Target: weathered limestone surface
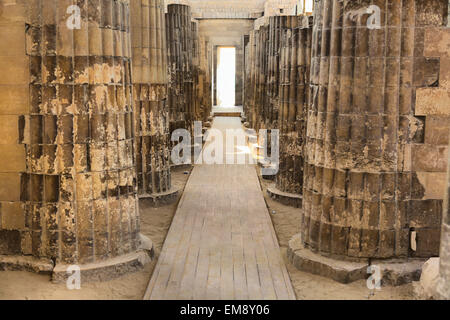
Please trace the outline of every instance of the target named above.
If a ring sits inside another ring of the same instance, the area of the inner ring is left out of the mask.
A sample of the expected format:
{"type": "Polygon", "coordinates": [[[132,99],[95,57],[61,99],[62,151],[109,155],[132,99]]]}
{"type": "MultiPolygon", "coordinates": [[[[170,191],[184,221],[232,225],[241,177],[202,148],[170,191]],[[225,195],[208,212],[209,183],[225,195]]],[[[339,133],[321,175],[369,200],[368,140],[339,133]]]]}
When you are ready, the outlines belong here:
{"type": "MultiPolygon", "coordinates": [[[[442,197],[424,198],[425,189],[420,180],[420,169],[414,159],[418,158],[417,151],[427,149],[424,140],[427,131],[422,118],[416,116],[414,97],[423,88],[432,87],[439,83],[439,59],[426,58],[425,34],[444,24],[447,7],[447,0],[419,1],[369,1],[363,2],[323,0],[316,3],[312,56],[311,91],[306,142],[306,158],[303,215],[301,230],[303,245],[323,255],[344,259],[431,257],[438,254],[442,206],[442,197]],[[370,4],[377,4],[381,9],[381,28],[371,30],[366,27],[368,14],[359,19],[351,18],[370,4]],[[412,230],[417,234],[414,250],[410,245],[412,230]]],[[[431,164],[440,172],[439,164],[445,156],[445,147],[441,147],[431,164]]]]}
{"type": "Polygon", "coordinates": [[[28,43],[27,52],[30,57],[30,113],[28,134],[24,134],[24,142],[29,152],[26,180],[22,182],[24,190],[24,199],[30,211],[32,220],[31,229],[34,255],[51,257],[62,263],[92,263],[135,251],[138,247],[139,220],[137,207],[133,150],[134,143],[129,31],[129,1],[106,2],[98,1],[80,1],[81,29],[71,30],[65,25],[68,17],[66,10],[72,1],[34,1],[31,5],[30,27],[27,31],[28,43]]]}
{"type": "Polygon", "coordinates": [[[185,5],[172,4],[168,6],[168,12],[166,15],[167,42],[169,57],[169,103],[170,133],[177,129],[188,129],[191,133],[193,129],[194,113],[194,105],[193,101],[194,94],[193,59],[193,40],[191,20],[191,11],[190,7],[185,5]]]}
{"type": "Polygon", "coordinates": [[[260,101],[261,105],[261,112],[259,115],[262,128],[270,129],[279,127],[280,95],[280,76],[283,67],[281,64],[282,57],[281,53],[282,47],[282,41],[283,35],[297,23],[297,17],[291,16],[271,16],[269,18],[268,27],[269,37],[267,45],[267,61],[266,61],[262,71],[267,70],[267,73],[263,73],[263,76],[267,76],[263,80],[266,85],[266,90],[260,93],[264,96],[260,101]]]}
{"type": "Polygon", "coordinates": [[[193,120],[201,120],[204,110],[201,104],[202,99],[200,95],[203,91],[201,91],[200,82],[200,49],[199,36],[198,29],[199,31],[198,21],[191,21],[191,34],[192,56],[192,68],[193,84],[193,88],[192,95],[190,99],[193,106],[193,120]]]}
{"type": "Polygon", "coordinates": [[[296,15],[297,13],[297,5],[298,5],[300,1],[298,0],[268,0],[265,2],[264,11],[264,15],[267,16],[273,16],[282,14],[287,15],[296,15]]]}
{"type": "Polygon", "coordinates": [[[200,26],[198,25],[199,30],[198,49],[199,60],[198,75],[198,86],[197,97],[199,100],[199,117],[196,119],[206,122],[212,111],[212,61],[213,57],[212,56],[213,49],[211,43],[206,36],[200,34],[200,26]]]}
{"type": "Polygon", "coordinates": [[[368,265],[367,261],[359,262],[341,261],[332,259],[315,254],[304,248],[300,235],[296,235],[289,241],[288,256],[291,263],[297,268],[304,271],[326,277],[342,283],[348,283],[366,278],[367,270],[368,265]]]}
{"type": "MultiPolygon", "coordinates": [[[[309,99],[309,81],[312,33],[312,18],[304,16],[273,16],[268,18],[267,23],[252,31],[247,48],[246,57],[248,65],[246,70],[247,74],[246,98],[244,108],[249,121],[249,125],[257,130],[264,129],[280,129],[280,156],[279,171],[276,177],[276,184],[269,190],[269,194],[275,199],[288,205],[301,206],[302,198],[298,195],[302,194],[304,162],[304,150],[306,127],[307,103],[309,99]]],[[[269,155],[272,150],[265,150],[265,154],[269,155]]]]}
{"type": "MultiPolygon", "coordinates": [[[[10,45],[0,48],[0,67],[6,74],[0,81],[0,116],[5,118],[7,139],[1,139],[9,147],[4,149],[9,165],[2,166],[0,196],[1,205],[0,254],[29,256],[42,261],[53,261],[60,270],[71,264],[95,266],[99,269],[122,256],[140,256],[139,221],[134,153],[133,109],[131,75],[130,17],[129,0],[109,1],[83,0],[76,2],[80,10],[81,28],[69,28],[67,23],[71,16],[66,10],[74,3],[70,0],[26,1],[11,1],[1,0],[0,5],[0,33],[11,36],[10,45]]],[[[134,257],[122,270],[136,267],[134,257]]],[[[40,266],[34,259],[33,266],[40,266]]],[[[19,265],[30,265],[19,261],[19,265]]]]}
{"type": "Polygon", "coordinates": [[[239,0],[225,0],[227,1],[219,0],[166,0],[166,4],[183,4],[192,6],[192,10],[194,18],[201,19],[247,19],[260,16],[264,10],[264,7],[266,0],[247,0],[243,1],[239,0]]]}
{"type": "Polygon", "coordinates": [[[269,29],[267,25],[263,25],[257,30],[252,30],[250,33],[250,39],[249,43],[250,49],[248,52],[249,58],[251,65],[249,75],[250,79],[247,82],[247,87],[246,91],[248,95],[244,107],[244,111],[247,116],[251,128],[255,129],[258,132],[260,128],[264,128],[262,124],[262,108],[267,96],[266,92],[267,56],[266,51],[268,47],[269,33],[269,29]]]}
{"type": "Polygon", "coordinates": [[[311,17],[299,17],[295,23],[299,26],[292,25],[293,29],[288,29],[284,32],[282,40],[281,59],[281,75],[279,84],[280,104],[279,122],[280,132],[280,165],[279,172],[276,178],[276,186],[281,191],[299,195],[302,193],[304,160],[304,149],[306,129],[307,101],[309,101],[309,83],[312,29],[312,23],[313,21],[311,17]]]}
{"type": "Polygon", "coordinates": [[[417,172],[417,178],[424,189],[423,194],[423,199],[441,199],[446,190],[446,155],[448,152],[448,146],[450,134],[450,31],[449,27],[437,27],[435,28],[426,28],[424,35],[424,55],[428,61],[434,61],[433,72],[438,74],[438,78],[430,76],[431,70],[427,69],[419,70],[424,78],[428,78],[430,82],[435,81],[431,87],[427,87],[417,88],[416,97],[415,115],[421,118],[425,128],[422,143],[414,145],[412,149],[412,164],[413,170],[417,172]]]}
{"type": "Polygon", "coordinates": [[[167,100],[167,86],[168,82],[167,69],[166,23],[163,0],[152,0],[148,1],[132,0],[131,5],[131,25],[132,47],[133,77],[135,121],[137,181],[139,196],[143,197],[157,194],[166,193],[171,189],[169,119],[167,100]]]}

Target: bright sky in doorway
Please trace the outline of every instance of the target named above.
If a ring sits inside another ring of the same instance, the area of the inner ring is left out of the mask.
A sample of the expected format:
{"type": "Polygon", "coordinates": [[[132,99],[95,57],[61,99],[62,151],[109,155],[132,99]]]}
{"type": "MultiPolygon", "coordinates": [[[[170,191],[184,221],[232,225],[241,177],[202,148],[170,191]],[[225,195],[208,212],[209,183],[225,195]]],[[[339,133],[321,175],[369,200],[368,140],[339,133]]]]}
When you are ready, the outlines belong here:
{"type": "Polygon", "coordinates": [[[236,61],[236,49],[228,47],[219,48],[218,55],[217,83],[217,90],[218,106],[231,107],[235,106],[235,93],[236,61]]]}

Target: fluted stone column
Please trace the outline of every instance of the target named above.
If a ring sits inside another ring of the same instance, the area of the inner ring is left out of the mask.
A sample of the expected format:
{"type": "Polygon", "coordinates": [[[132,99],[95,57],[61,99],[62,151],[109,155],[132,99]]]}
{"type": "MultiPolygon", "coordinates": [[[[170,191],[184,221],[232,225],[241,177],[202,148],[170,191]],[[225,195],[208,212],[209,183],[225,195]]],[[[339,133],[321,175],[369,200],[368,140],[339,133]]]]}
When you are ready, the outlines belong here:
{"type": "MultiPolygon", "coordinates": [[[[304,193],[301,235],[291,242],[290,258],[301,269],[334,277],[339,281],[346,282],[365,277],[369,258],[372,264],[383,264],[388,258],[409,261],[414,258],[427,258],[438,254],[440,234],[442,199],[427,196],[419,174],[421,163],[412,150],[421,150],[424,137],[423,119],[416,115],[414,97],[419,88],[434,86],[439,76],[438,60],[424,58],[424,35],[428,28],[442,26],[447,0],[419,1],[370,1],[364,2],[323,0],[316,3],[312,53],[311,88],[306,143],[304,193]],[[380,10],[380,27],[369,29],[367,9],[368,5],[376,5],[380,10]],[[356,261],[354,266],[341,276],[334,267],[344,260],[356,261]]],[[[411,277],[416,278],[418,274],[414,269],[411,277]]]]}
{"type": "Polygon", "coordinates": [[[208,121],[208,119],[212,111],[212,46],[209,41],[208,42],[204,36],[199,36],[198,55],[199,62],[198,77],[198,89],[197,98],[199,99],[200,117],[198,118],[204,122],[208,121]]]}
{"type": "Polygon", "coordinates": [[[192,85],[192,98],[191,96],[193,107],[193,120],[202,120],[202,115],[200,95],[200,51],[199,44],[198,21],[191,21],[191,32],[192,40],[191,38],[192,52],[192,76],[193,80],[192,85]]]}
{"type": "Polygon", "coordinates": [[[193,47],[192,42],[191,10],[189,6],[177,4],[169,4],[166,15],[167,33],[167,42],[169,57],[168,63],[169,71],[169,105],[170,127],[170,132],[180,128],[191,131],[194,117],[193,113],[192,96],[193,89],[192,66],[192,51],[193,47]]]}
{"type": "Polygon", "coordinates": [[[304,16],[305,17],[291,17],[292,21],[289,28],[284,31],[282,39],[281,60],[281,72],[279,94],[280,110],[278,120],[280,132],[280,158],[279,171],[276,177],[276,185],[268,189],[269,194],[275,199],[285,204],[300,208],[302,201],[301,195],[303,190],[304,150],[306,130],[307,106],[309,94],[309,81],[311,56],[312,18],[304,16]]]}
{"type": "MultiPolygon", "coordinates": [[[[20,176],[20,202],[25,214],[25,221],[20,230],[22,254],[38,259],[47,259],[57,263],[53,270],[54,280],[61,280],[67,276],[66,272],[69,265],[79,265],[82,272],[82,281],[107,279],[138,268],[149,256],[140,250],[139,219],[136,191],[136,180],[134,154],[133,106],[131,82],[129,8],[128,0],[113,1],[87,0],[77,2],[77,7],[68,14],[68,8],[74,4],[71,0],[26,1],[26,10],[21,11],[26,22],[16,33],[20,41],[26,34],[26,64],[16,65],[28,80],[27,113],[18,121],[20,136],[17,142],[25,148],[26,166],[20,176]],[[67,23],[75,13],[75,23],[67,23]],[[80,25],[75,24],[79,15],[80,25]]],[[[16,13],[23,3],[19,1],[7,8],[16,13]]]]}
{"type": "Polygon", "coordinates": [[[256,51],[258,32],[257,30],[251,30],[249,36],[249,40],[248,49],[246,55],[247,57],[248,67],[246,75],[246,100],[244,103],[244,112],[248,120],[248,126],[254,128],[256,123],[255,104],[255,90],[256,82],[255,84],[256,61],[256,51]]]}
{"type": "Polygon", "coordinates": [[[264,110],[266,108],[267,104],[266,105],[268,95],[267,94],[268,82],[266,81],[268,72],[268,56],[266,53],[268,49],[269,29],[267,25],[263,25],[257,32],[256,57],[256,63],[254,75],[255,79],[255,105],[254,110],[256,123],[254,129],[258,131],[266,128],[266,120],[264,110]]]}
{"type": "Polygon", "coordinates": [[[166,32],[165,8],[163,0],[131,0],[131,19],[133,79],[135,110],[136,157],[138,191],[140,199],[148,199],[153,206],[166,203],[176,200],[177,191],[172,189],[170,167],[170,148],[168,98],[167,90],[168,84],[166,32]]]}

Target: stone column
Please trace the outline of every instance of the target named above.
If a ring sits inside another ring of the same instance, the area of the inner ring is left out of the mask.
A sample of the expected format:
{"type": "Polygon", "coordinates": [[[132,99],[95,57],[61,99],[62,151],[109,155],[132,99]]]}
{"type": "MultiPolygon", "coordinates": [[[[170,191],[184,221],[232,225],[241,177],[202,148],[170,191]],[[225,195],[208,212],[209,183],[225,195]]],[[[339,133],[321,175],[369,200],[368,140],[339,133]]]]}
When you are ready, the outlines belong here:
{"type": "Polygon", "coordinates": [[[264,128],[272,129],[278,128],[277,122],[279,115],[279,109],[280,105],[279,98],[281,63],[281,55],[282,37],[283,35],[289,27],[291,17],[285,16],[271,16],[269,18],[268,29],[269,35],[267,55],[267,90],[264,92],[267,97],[266,103],[262,102],[262,120],[264,124],[264,128]]]}
{"type": "Polygon", "coordinates": [[[166,25],[163,0],[131,0],[131,25],[132,43],[133,77],[135,121],[137,179],[139,198],[152,205],[158,205],[176,200],[177,191],[172,189],[170,167],[170,151],[169,118],[167,100],[167,86],[168,82],[167,65],[166,25]]]}
{"type": "Polygon", "coordinates": [[[244,112],[248,120],[247,127],[255,128],[255,120],[256,116],[254,111],[255,105],[255,80],[256,58],[256,52],[257,34],[258,36],[257,30],[251,30],[249,36],[249,41],[247,55],[248,66],[246,86],[246,100],[244,103],[244,112]]]}
{"type": "Polygon", "coordinates": [[[244,73],[244,50],[243,43],[244,39],[242,39],[242,44],[238,46],[236,46],[236,65],[235,74],[236,78],[235,95],[235,106],[239,106],[243,105],[244,83],[243,85],[244,73]]]}
{"type": "MultiPolygon", "coordinates": [[[[441,218],[442,198],[426,197],[426,186],[419,175],[420,163],[414,151],[423,148],[425,131],[422,117],[416,115],[414,98],[418,88],[433,87],[439,78],[439,61],[424,58],[424,34],[429,28],[443,25],[448,0],[418,1],[367,1],[363,3],[350,1],[323,0],[316,3],[312,52],[311,89],[306,141],[304,193],[301,235],[291,242],[290,257],[299,268],[332,277],[339,281],[346,282],[365,277],[368,263],[386,266],[387,261],[410,261],[414,258],[427,258],[438,254],[441,218]],[[380,11],[380,26],[376,25],[377,19],[366,13],[369,5],[375,5],[380,11]],[[344,260],[356,261],[352,266],[339,264],[344,260]]],[[[421,265],[417,264],[410,272],[410,278],[417,278],[421,265]]],[[[444,153],[440,148],[435,161],[439,162],[444,153]]],[[[399,281],[406,281],[409,275],[399,281]]],[[[395,281],[400,279],[385,279],[395,281]]]]}
{"type": "Polygon", "coordinates": [[[306,128],[307,105],[309,94],[309,83],[312,29],[312,17],[291,17],[297,21],[290,23],[292,28],[286,30],[282,38],[281,69],[282,75],[280,81],[280,109],[278,122],[280,131],[280,157],[279,172],[276,177],[276,185],[268,188],[269,194],[275,199],[285,204],[297,207],[301,207],[302,200],[301,196],[303,183],[304,157],[304,149],[306,128]]]}
{"type": "Polygon", "coordinates": [[[203,122],[207,122],[210,115],[212,111],[212,69],[212,47],[205,37],[201,36],[199,39],[199,73],[198,77],[199,84],[198,97],[200,105],[200,118],[203,122]]]}
{"type": "Polygon", "coordinates": [[[170,128],[170,133],[177,129],[181,128],[186,129],[192,132],[193,119],[191,94],[192,84],[192,37],[191,10],[188,5],[170,4],[166,13],[167,35],[167,43],[169,55],[169,106],[170,128]]]}
{"type": "Polygon", "coordinates": [[[442,234],[441,238],[440,257],[440,267],[439,269],[440,279],[437,286],[437,290],[440,297],[444,299],[450,299],[450,152],[448,158],[448,168],[447,179],[448,183],[444,200],[443,215],[442,234]]]}
{"type": "Polygon", "coordinates": [[[200,104],[200,84],[199,80],[200,74],[199,38],[198,31],[198,21],[191,21],[191,27],[192,33],[191,31],[192,38],[191,42],[192,48],[192,71],[193,85],[192,83],[193,89],[192,93],[193,115],[193,120],[201,120],[202,118],[200,104]]]}
{"type": "MultiPolygon", "coordinates": [[[[82,272],[82,281],[107,279],[138,268],[148,258],[147,253],[140,251],[139,218],[136,191],[136,180],[134,154],[133,109],[130,62],[131,58],[129,24],[129,4],[128,0],[112,1],[78,1],[74,8],[71,0],[26,1],[26,22],[17,32],[18,40],[26,34],[26,64],[15,64],[28,83],[28,96],[20,102],[27,105],[26,115],[19,119],[19,142],[26,150],[24,156],[26,166],[20,176],[20,202],[26,216],[21,229],[22,254],[53,261],[56,265],[53,272],[55,282],[67,276],[66,272],[69,265],[78,265],[82,272]]],[[[17,12],[23,3],[19,1],[7,9],[17,12]]],[[[11,84],[18,80],[11,79],[11,84]]]]}

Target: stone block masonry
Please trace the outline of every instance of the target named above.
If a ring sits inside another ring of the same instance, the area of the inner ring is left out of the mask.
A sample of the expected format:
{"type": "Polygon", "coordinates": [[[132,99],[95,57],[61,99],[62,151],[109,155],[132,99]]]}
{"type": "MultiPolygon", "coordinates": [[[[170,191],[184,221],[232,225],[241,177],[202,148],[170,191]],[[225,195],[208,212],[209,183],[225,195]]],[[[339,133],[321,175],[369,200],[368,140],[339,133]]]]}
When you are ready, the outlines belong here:
{"type": "Polygon", "coordinates": [[[450,55],[449,51],[450,41],[450,28],[440,26],[433,28],[428,28],[420,36],[424,43],[424,60],[432,63],[431,67],[426,68],[426,64],[422,64],[418,71],[419,75],[415,78],[421,81],[426,81],[433,85],[417,88],[415,106],[415,115],[420,118],[424,128],[421,141],[412,147],[412,164],[413,170],[417,171],[417,176],[424,189],[423,199],[441,199],[446,189],[445,174],[447,167],[446,163],[450,133],[450,55]]]}

